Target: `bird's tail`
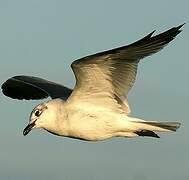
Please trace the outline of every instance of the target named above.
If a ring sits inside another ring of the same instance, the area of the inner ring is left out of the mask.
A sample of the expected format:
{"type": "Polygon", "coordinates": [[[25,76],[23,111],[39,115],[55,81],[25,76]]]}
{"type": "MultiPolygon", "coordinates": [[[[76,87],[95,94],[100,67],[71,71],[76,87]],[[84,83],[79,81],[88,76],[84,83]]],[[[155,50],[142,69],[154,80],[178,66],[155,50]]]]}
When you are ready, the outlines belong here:
{"type": "Polygon", "coordinates": [[[164,122],[148,121],[133,121],[131,122],[135,124],[133,124],[136,129],[134,132],[136,135],[141,136],[149,136],[159,138],[159,136],[154,132],[170,132],[175,131],[180,127],[180,123],[176,122],[164,122]]]}

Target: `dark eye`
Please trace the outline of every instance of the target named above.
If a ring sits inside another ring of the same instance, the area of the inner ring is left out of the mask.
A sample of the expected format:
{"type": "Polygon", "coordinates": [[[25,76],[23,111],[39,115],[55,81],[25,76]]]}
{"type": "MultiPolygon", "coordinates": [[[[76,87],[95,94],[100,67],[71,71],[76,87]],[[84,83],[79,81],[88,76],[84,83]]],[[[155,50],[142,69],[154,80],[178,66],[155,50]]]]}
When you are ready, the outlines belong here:
{"type": "Polygon", "coordinates": [[[36,110],[35,112],[35,116],[39,117],[41,115],[41,111],[40,110],[36,110]]]}

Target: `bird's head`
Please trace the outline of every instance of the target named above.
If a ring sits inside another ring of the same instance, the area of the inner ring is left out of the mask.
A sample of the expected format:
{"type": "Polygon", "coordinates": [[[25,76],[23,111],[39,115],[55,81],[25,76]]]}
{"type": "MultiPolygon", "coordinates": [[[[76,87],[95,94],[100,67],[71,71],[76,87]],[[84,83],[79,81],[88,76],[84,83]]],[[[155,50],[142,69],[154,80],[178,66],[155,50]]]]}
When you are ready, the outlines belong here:
{"type": "Polygon", "coordinates": [[[36,106],[32,111],[30,115],[29,123],[23,131],[23,135],[25,136],[34,128],[43,128],[47,130],[51,130],[54,126],[56,124],[55,121],[56,121],[58,112],[60,108],[60,103],[63,101],[59,99],[55,99],[50,101],[49,101],[46,103],[42,103],[36,106]]]}
{"type": "Polygon", "coordinates": [[[48,109],[48,106],[44,103],[37,105],[32,111],[30,115],[29,122],[29,123],[26,127],[23,132],[24,137],[25,136],[34,128],[42,128],[44,125],[45,121],[45,117],[47,113],[48,109]]]}

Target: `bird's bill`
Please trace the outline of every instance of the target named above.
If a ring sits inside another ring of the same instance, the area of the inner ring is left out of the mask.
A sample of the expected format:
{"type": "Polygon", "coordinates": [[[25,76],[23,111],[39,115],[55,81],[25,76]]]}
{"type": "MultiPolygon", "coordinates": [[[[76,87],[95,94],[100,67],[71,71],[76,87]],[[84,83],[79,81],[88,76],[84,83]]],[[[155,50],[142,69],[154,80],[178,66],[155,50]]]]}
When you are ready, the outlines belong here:
{"type": "Polygon", "coordinates": [[[23,131],[23,135],[26,136],[32,129],[35,125],[35,121],[33,121],[33,122],[27,125],[23,131]]]}

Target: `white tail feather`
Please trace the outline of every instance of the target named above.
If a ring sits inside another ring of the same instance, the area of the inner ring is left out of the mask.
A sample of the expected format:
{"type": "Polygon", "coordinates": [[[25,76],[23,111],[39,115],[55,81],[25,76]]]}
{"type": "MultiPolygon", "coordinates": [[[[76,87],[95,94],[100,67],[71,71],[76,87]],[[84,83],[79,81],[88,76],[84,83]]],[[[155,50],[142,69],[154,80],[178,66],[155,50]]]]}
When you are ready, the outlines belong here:
{"type": "Polygon", "coordinates": [[[179,128],[181,124],[177,122],[164,122],[150,121],[146,121],[139,119],[135,118],[131,118],[133,119],[130,119],[130,128],[132,129],[132,133],[133,132],[139,136],[145,136],[160,137],[154,132],[168,132],[175,131],[179,128]]]}
{"type": "Polygon", "coordinates": [[[144,130],[158,131],[160,132],[175,131],[179,128],[181,124],[177,122],[161,122],[149,121],[146,121],[142,122],[134,122],[138,124],[138,127],[142,128],[144,130]]]}

